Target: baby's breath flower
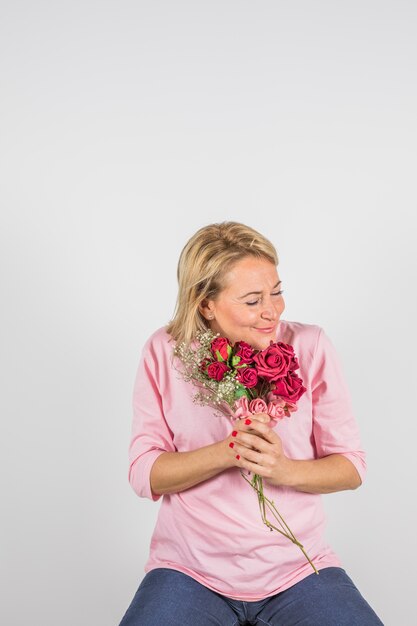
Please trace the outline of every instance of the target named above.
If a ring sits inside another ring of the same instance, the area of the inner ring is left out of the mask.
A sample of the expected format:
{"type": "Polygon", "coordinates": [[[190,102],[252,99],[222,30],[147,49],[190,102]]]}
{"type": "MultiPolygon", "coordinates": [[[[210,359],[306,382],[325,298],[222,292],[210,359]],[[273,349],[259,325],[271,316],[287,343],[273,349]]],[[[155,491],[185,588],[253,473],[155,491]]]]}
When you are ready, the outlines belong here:
{"type": "MultiPolygon", "coordinates": [[[[192,382],[197,386],[198,390],[193,397],[193,401],[197,404],[204,406],[210,404],[214,407],[226,408],[225,404],[232,408],[236,397],[236,391],[239,385],[236,379],[236,371],[232,368],[227,371],[221,381],[214,380],[208,376],[206,369],[203,365],[212,362],[214,359],[211,349],[211,345],[214,339],[220,336],[220,333],[215,333],[210,329],[203,331],[197,331],[196,336],[196,340],[190,346],[183,342],[176,344],[173,350],[173,355],[177,357],[181,365],[180,369],[173,363],[174,366],[186,382],[192,382]]],[[[225,410],[226,415],[230,415],[230,411],[225,410]]]]}

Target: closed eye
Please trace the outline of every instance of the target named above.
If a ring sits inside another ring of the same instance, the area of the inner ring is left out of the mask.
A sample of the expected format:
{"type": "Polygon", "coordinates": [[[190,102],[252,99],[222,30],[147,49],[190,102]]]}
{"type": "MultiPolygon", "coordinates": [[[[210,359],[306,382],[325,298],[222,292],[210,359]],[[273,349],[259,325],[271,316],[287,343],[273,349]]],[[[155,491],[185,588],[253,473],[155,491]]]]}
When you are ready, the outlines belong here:
{"type": "MultiPolygon", "coordinates": [[[[259,301],[259,299],[254,302],[249,302],[245,303],[249,306],[252,306],[256,305],[259,301]]],[[[280,290],[279,292],[273,293],[270,295],[276,296],[280,296],[284,291],[285,290],[280,290]]]]}

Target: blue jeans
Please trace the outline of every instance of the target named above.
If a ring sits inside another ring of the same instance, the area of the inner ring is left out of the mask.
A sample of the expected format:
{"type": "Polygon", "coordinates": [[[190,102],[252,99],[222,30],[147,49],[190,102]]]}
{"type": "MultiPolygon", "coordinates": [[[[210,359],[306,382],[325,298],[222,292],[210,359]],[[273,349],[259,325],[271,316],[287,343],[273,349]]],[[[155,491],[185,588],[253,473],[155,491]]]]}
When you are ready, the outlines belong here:
{"type": "Polygon", "coordinates": [[[360,593],[344,569],[339,567],[327,567],[319,570],[319,575],[313,573],[284,591],[259,601],[241,601],[232,599],[211,590],[184,573],[168,568],[157,568],[148,572],[143,579],[119,626],[230,626],[247,625],[272,626],[385,626],[360,593]]]}

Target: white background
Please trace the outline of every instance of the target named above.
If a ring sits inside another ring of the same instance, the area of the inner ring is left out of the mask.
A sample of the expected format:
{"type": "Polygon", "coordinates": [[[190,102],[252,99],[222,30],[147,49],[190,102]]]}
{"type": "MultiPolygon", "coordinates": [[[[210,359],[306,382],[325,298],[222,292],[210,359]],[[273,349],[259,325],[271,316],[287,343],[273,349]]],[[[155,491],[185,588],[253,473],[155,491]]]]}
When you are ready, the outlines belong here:
{"type": "Polygon", "coordinates": [[[367,480],[359,489],[323,496],[328,516],[328,539],[356,584],[386,625],[409,626],[415,613],[414,581],[416,552],[415,483],[415,368],[416,272],[414,215],[416,210],[417,7],[414,1],[163,1],[2,1],[0,24],[1,90],[0,200],[1,204],[1,413],[2,595],[1,622],[10,626],[117,626],[143,577],[152,532],[160,504],[136,497],[127,479],[133,381],[142,345],[151,332],[168,322],[175,310],[177,257],[190,236],[203,225],[230,219],[246,223],[266,235],[277,247],[286,304],[283,319],[319,324],[334,342],[346,372],[368,462],[367,480]]]}

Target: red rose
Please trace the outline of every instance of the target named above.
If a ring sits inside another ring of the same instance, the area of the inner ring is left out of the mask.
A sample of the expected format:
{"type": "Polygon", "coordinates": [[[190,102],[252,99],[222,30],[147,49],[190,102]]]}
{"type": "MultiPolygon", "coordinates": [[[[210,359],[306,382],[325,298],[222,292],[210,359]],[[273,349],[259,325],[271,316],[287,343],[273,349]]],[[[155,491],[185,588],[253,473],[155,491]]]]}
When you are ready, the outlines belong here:
{"type": "Polygon", "coordinates": [[[271,382],[274,382],[285,376],[289,370],[289,362],[292,362],[292,356],[291,358],[286,350],[284,353],[280,346],[276,343],[271,342],[270,346],[254,355],[253,360],[259,376],[271,382]]]}
{"type": "Polygon", "coordinates": [[[286,358],[289,370],[292,371],[299,369],[299,366],[297,358],[295,355],[294,350],[292,345],[281,342],[278,342],[277,344],[286,358]]]}
{"type": "Polygon", "coordinates": [[[224,337],[219,337],[214,339],[211,343],[211,350],[214,357],[218,360],[222,360],[227,361],[231,353],[232,349],[230,341],[224,337]],[[219,359],[217,352],[219,353],[221,358],[219,359]]]}
{"type": "Polygon", "coordinates": [[[244,367],[237,370],[237,374],[236,378],[241,384],[247,388],[251,388],[256,386],[258,382],[258,374],[254,368],[244,367]]]}
{"type": "Polygon", "coordinates": [[[224,361],[215,361],[210,364],[207,369],[207,373],[209,377],[217,381],[221,381],[225,375],[226,371],[231,370],[224,361]]]}
{"type": "Polygon", "coordinates": [[[234,344],[235,355],[240,357],[240,364],[244,364],[242,363],[248,364],[253,362],[253,358],[254,350],[249,344],[243,341],[239,341],[234,344]]]}
{"type": "Polygon", "coordinates": [[[289,371],[287,375],[283,378],[279,379],[276,383],[274,389],[272,389],[272,394],[280,396],[285,400],[293,402],[297,402],[307,389],[303,385],[303,381],[295,372],[289,371]]]}

